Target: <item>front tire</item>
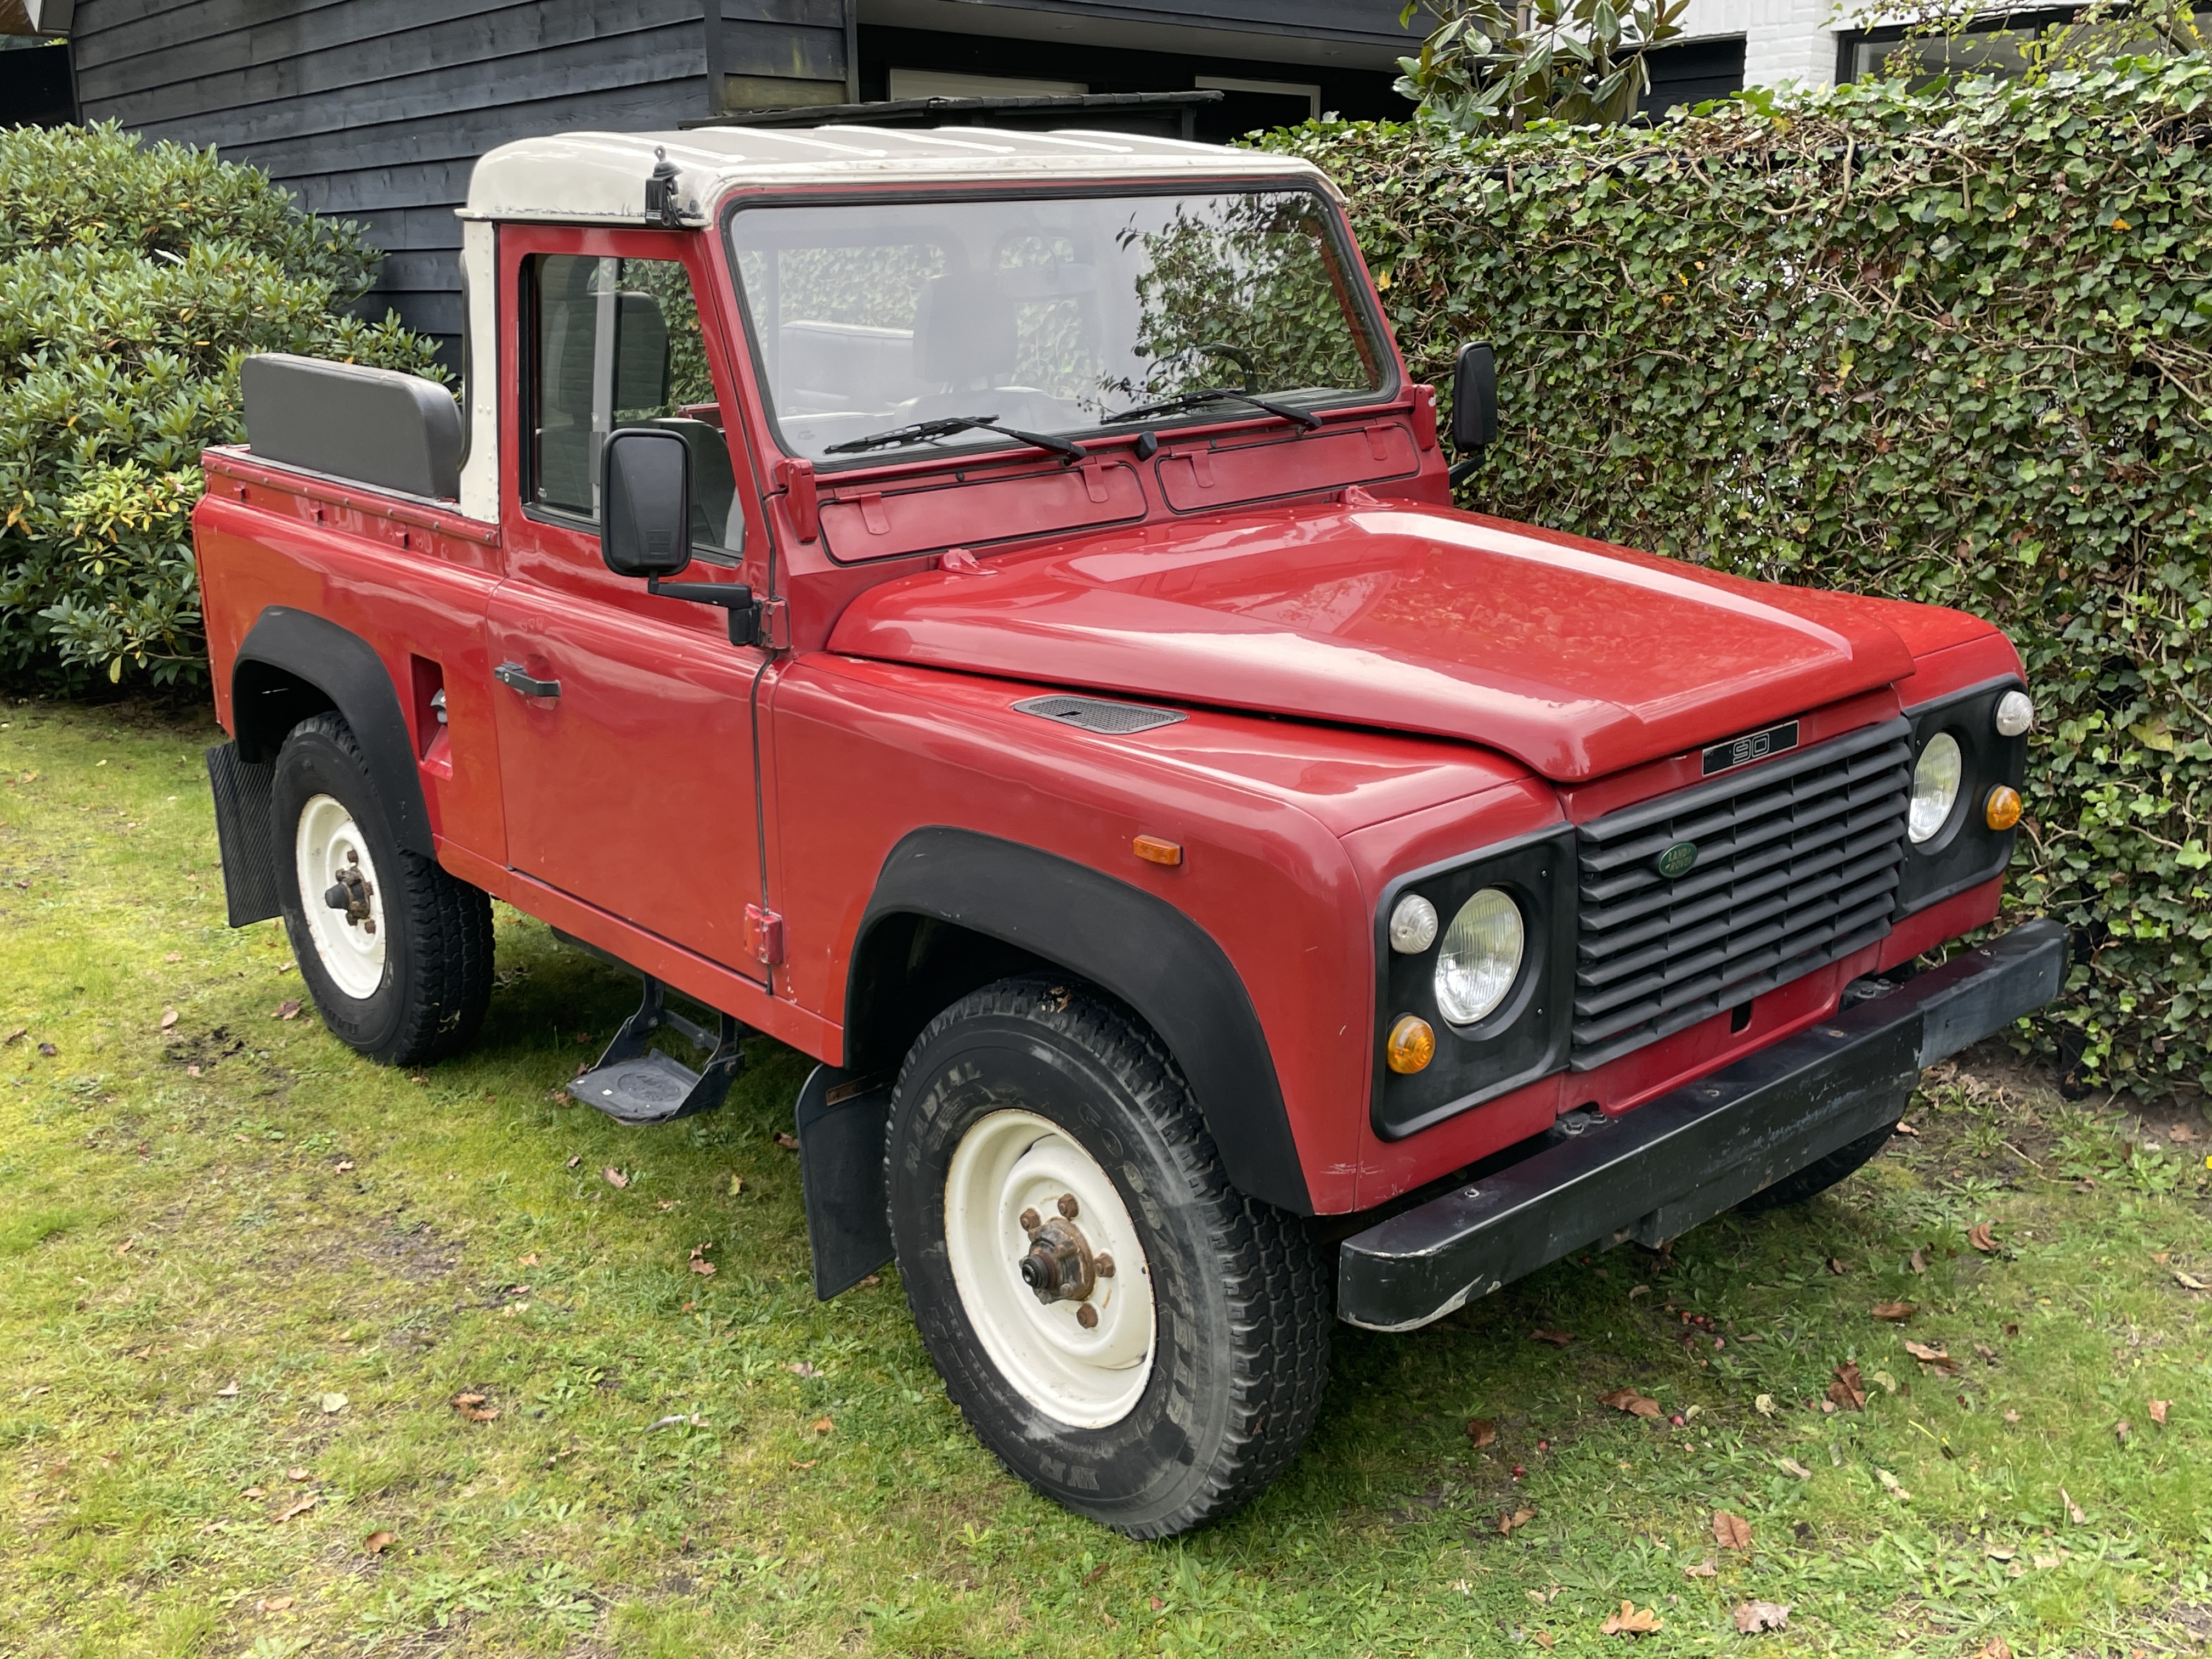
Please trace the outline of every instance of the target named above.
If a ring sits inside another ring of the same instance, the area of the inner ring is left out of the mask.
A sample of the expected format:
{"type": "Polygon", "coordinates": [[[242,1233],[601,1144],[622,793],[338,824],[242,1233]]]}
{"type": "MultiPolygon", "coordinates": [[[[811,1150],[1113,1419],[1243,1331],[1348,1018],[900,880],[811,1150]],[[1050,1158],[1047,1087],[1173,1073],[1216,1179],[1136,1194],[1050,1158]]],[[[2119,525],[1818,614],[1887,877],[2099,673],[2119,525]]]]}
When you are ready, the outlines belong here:
{"type": "Polygon", "coordinates": [[[1255,1497],[1285,1470],[1309,1434],[1323,1395],[1331,1315],[1324,1259],[1295,1218],[1235,1191],[1173,1059],[1125,1007],[1075,981],[1024,976],[984,988],[937,1017],[908,1052],[895,1096],[885,1157],[896,1255],[923,1340],[970,1427],[1012,1472],[1065,1506],[1135,1538],[1167,1537],[1225,1514],[1255,1497]],[[1063,1268],[1034,1267],[1042,1249],[1063,1268]]]}
{"type": "Polygon", "coordinates": [[[350,726],[335,713],[302,721],[288,737],[276,759],[271,798],[275,844],[280,850],[279,894],[286,931],[311,998],[331,1033],[373,1061],[404,1066],[424,1064],[465,1045],[481,1024],[491,989],[493,942],[489,897],[428,859],[400,848],[350,726]]]}
{"type": "Polygon", "coordinates": [[[1888,1125],[1838,1149],[1796,1172],[1776,1182],[1736,1205],[1740,1212],[1756,1213],[1802,1203],[1841,1182],[1874,1158],[1887,1144],[1896,1127],[1888,1125]]]}

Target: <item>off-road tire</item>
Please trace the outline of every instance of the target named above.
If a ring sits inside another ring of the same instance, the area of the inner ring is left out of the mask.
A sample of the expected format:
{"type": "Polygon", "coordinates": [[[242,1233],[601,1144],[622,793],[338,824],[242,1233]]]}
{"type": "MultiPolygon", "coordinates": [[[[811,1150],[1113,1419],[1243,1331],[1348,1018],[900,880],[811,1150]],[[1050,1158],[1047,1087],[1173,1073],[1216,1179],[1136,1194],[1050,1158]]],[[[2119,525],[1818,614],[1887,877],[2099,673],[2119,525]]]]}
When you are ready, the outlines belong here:
{"type": "Polygon", "coordinates": [[[1801,1203],[1837,1185],[1872,1159],[1887,1143],[1894,1132],[1894,1125],[1885,1127],[1844,1146],[1737,1204],[1738,1211],[1753,1214],[1801,1203]]]}
{"type": "Polygon", "coordinates": [[[1313,1426],[1325,1385],[1333,1310],[1325,1258],[1295,1218],[1235,1191],[1181,1073],[1158,1038],[1123,1005],[1077,980],[1024,975],[977,990],[939,1016],[913,1044],[900,1073],[885,1147],[890,1213],[898,1264],[918,1327],[952,1398],[977,1436],[1017,1476],[1073,1510],[1139,1540],[1171,1536],[1229,1513],[1257,1496],[1287,1468],[1313,1426]],[[1002,1375],[977,1336],[953,1275],[946,1237],[946,1181],[951,1157],[965,1133],[985,1115],[1012,1107],[1049,1119],[1109,1176],[1141,1241],[1150,1271],[1156,1323],[1151,1374],[1127,1414],[1102,1428],[1073,1427],[1040,1410],[1002,1375]]]}
{"type": "Polygon", "coordinates": [[[350,726],[339,714],[327,712],[301,722],[288,735],[276,760],[271,794],[272,828],[283,917],[298,967],[314,1006],[332,1035],[371,1060],[398,1066],[422,1065],[461,1048],[475,1036],[488,1006],[492,983],[494,945],[489,897],[423,856],[401,849],[350,726]],[[381,982],[364,998],[348,994],[326,971],[307,921],[295,851],[300,817],[310,801],[321,794],[336,798],[358,825],[384,886],[381,896],[386,937],[381,982]]]}

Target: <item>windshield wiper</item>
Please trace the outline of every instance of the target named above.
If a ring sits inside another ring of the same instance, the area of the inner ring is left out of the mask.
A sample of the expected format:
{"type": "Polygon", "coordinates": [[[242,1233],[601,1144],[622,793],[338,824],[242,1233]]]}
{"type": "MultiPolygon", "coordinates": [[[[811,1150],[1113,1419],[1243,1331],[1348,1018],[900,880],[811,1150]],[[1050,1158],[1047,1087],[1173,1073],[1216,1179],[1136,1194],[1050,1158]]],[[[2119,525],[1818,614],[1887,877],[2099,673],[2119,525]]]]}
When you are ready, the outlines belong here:
{"type": "Polygon", "coordinates": [[[951,416],[921,422],[824,447],[824,454],[851,453],[929,441],[967,430],[981,430],[995,433],[1073,461],[1084,460],[1089,453],[1079,444],[1054,435],[1036,434],[1001,427],[998,415],[972,417],[951,416]]]}
{"type": "Polygon", "coordinates": [[[1324,423],[1312,414],[1246,392],[1225,388],[1204,388],[1179,393],[1167,398],[1105,416],[1100,424],[1107,425],[1185,410],[1209,402],[1225,401],[1239,402],[1261,410],[1280,419],[1294,422],[1308,431],[1318,430],[1324,423]]]}

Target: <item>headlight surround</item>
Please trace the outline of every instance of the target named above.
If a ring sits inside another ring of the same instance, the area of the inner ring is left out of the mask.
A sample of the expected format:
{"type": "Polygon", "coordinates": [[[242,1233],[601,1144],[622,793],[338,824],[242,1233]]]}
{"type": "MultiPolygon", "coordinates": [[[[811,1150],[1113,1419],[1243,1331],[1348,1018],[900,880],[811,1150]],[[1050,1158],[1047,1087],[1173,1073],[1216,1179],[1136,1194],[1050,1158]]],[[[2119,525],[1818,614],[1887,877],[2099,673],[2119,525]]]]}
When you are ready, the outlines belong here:
{"type": "Polygon", "coordinates": [[[1495,1011],[1515,986],[1525,955],[1526,931],[1520,906],[1510,895],[1496,887],[1486,887],[1470,896],[1455,915],[1437,953],[1433,985],[1437,1008],[1452,1025],[1471,1027],[1495,1011]]]}
{"type": "Polygon", "coordinates": [[[1964,775],[1963,754],[1957,738],[1947,731],[1939,731],[1923,746],[1914,769],[1908,817],[1908,836],[1916,846],[1927,843],[1941,833],[1950,819],[1958,799],[1964,775]]]}
{"type": "Polygon", "coordinates": [[[2018,675],[2008,673],[1904,709],[1911,729],[1911,752],[1904,764],[1907,802],[1902,827],[1906,854],[1899,872],[1894,915],[1901,920],[2002,874],[2011,857],[2018,831],[1989,823],[1985,805],[1993,787],[2023,790],[2030,733],[2007,734],[2002,728],[2025,712],[2033,724],[2033,705],[2018,675]],[[1932,775],[1949,768],[1944,738],[1955,744],[1960,762],[1957,793],[1948,811],[1938,816],[1932,775]],[[2009,719],[2001,723],[1999,711],[2014,699],[2009,719]]]}

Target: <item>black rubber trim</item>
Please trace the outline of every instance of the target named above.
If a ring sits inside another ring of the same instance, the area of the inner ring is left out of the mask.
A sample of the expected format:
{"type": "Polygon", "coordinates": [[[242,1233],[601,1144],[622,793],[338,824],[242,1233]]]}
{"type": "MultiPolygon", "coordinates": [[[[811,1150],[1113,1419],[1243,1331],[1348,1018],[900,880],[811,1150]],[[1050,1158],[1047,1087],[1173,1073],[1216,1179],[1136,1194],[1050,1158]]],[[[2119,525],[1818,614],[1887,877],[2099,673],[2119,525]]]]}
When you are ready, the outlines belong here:
{"type": "Polygon", "coordinates": [[[2019,790],[2025,778],[2027,737],[2003,738],[1994,726],[1995,705],[2007,691],[2027,689],[2017,675],[2005,675],[1904,711],[1911,726],[1914,763],[1927,742],[1940,731],[1949,731],[1960,744],[1963,764],[1960,796],[1944,828],[1926,844],[1906,842],[1893,915],[1904,917],[1999,876],[2009,866],[2018,830],[1989,830],[1982,813],[1988,791],[2001,783],[2019,790]]]}
{"type": "MultiPolygon", "coordinates": [[[[866,961],[872,931],[895,915],[936,918],[1013,946],[1095,983],[1129,1005],[1158,1034],[1182,1068],[1234,1186],[1249,1195],[1302,1216],[1314,1212],[1264,1031],[1246,988],[1223,950],[1200,927],[1166,902],[1083,865],[1014,842],[953,827],[931,827],[908,833],[889,854],[860,925],[851,961],[866,961]]],[[[860,974],[848,980],[846,1026],[850,1042],[869,1014],[860,1000],[860,974]]]]}
{"type": "Polygon", "coordinates": [[[1923,1066],[2002,1028],[2057,995],[2067,969],[2067,935],[2062,923],[2049,919],[2028,924],[1892,989],[1842,1009],[1829,1019],[1573,1139],[1565,1139],[1345,1240],[1339,1258],[1339,1315],[1369,1329],[1404,1330],[1419,1327],[1577,1249],[1635,1239],[1650,1245],[1674,1237],[1850,1143],[1898,1121],[1923,1066]]]}
{"type": "Polygon", "coordinates": [[[229,742],[207,749],[205,757],[213,801],[229,927],[237,928],[282,915],[281,887],[271,815],[271,793],[275,772],[274,762],[249,763],[240,758],[237,744],[229,742]]]}
{"type": "Polygon", "coordinates": [[[294,725],[327,707],[339,713],[351,728],[401,849],[434,860],[435,851],[412,742],[394,684],[381,659],[366,640],[324,618],[283,606],[263,610],[240,645],[233,672],[233,721],[240,759],[249,762],[271,761],[294,725]],[[295,682],[313,688],[326,700],[319,705],[301,699],[295,682]]]}
{"type": "Polygon", "coordinates": [[[795,1108],[795,1125],[814,1287],[818,1300],[828,1301],[890,1262],[894,1253],[885,1178],[884,1146],[896,1073],[856,1077],[841,1068],[817,1065],[805,1081],[795,1108]]]}

